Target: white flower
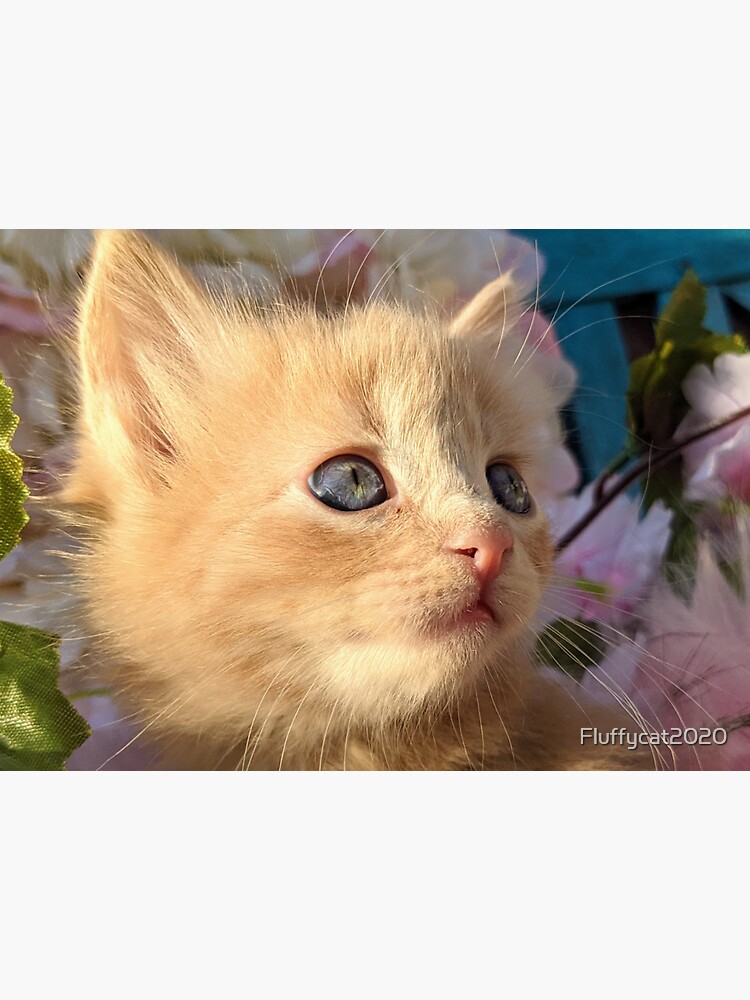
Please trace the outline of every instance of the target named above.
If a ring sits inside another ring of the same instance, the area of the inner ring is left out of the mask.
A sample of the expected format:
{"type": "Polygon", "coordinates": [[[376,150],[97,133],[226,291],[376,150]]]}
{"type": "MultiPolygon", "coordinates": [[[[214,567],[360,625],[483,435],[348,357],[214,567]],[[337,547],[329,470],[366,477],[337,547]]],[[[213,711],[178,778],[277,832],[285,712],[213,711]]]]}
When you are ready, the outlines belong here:
{"type": "Polygon", "coordinates": [[[368,294],[374,292],[408,302],[426,298],[449,308],[469,298],[499,274],[512,272],[523,295],[536,296],[537,281],[543,271],[543,261],[537,257],[531,244],[502,230],[427,230],[385,230],[371,234],[372,246],[368,294]]]}
{"type": "Polygon", "coordinates": [[[79,284],[78,269],[87,255],[92,239],[92,231],[67,229],[51,230],[38,229],[26,230],[0,230],[0,258],[17,267],[29,284],[38,291],[51,289],[55,293],[68,292],[79,284]]]}
{"type": "Polygon", "coordinates": [[[13,391],[12,409],[20,419],[11,445],[18,455],[37,458],[53,443],[57,443],[66,432],[60,391],[66,380],[65,363],[60,351],[52,344],[40,343],[32,334],[1,331],[0,336],[0,371],[13,391]]]}
{"type": "MultiPolygon", "coordinates": [[[[354,300],[382,296],[404,301],[431,300],[449,309],[467,299],[498,274],[512,272],[522,293],[533,299],[545,264],[529,242],[502,230],[325,230],[317,229],[241,230],[180,230],[144,230],[147,235],[174,252],[183,263],[200,268],[203,279],[207,274],[223,283],[222,268],[232,269],[248,280],[252,292],[262,294],[281,286],[304,295],[320,294],[320,301],[344,301],[354,284],[354,300]]],[[[31,287],[69,297],[79,285],[78,273],[89,252],[93,236],[92,230],[0,230],[0,258],[17,267],[31,287]]],[[[534,339],[540,338],[548,325],[531,310],[527,316],[535,321],[534,339]]]]}
{"type": "MultiPolygon", "coordinates": [[[[730,496],[750,503],[750,416],[710,435],[686,447],[684,453],[685,498],[691,500],[710,500],[730,496]]],[[[723,353],[714,360],[712,370],[703,364],[695,366],[683,382],[682,390],[692,409],[679,426],[675,436],[679,439],[698,431],[715,421],[726,418],[750,405],[750,354],[723,353]]]]}

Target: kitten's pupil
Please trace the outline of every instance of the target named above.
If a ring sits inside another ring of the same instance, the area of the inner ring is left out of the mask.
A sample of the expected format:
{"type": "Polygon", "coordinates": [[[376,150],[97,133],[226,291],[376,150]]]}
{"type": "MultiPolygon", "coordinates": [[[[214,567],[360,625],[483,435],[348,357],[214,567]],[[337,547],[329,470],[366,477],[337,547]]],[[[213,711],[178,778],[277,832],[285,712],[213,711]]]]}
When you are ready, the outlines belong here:
{"type": "Polygon", "coordinates": [[[503,507],[510,512],[518,514],[527,514],[531,508],[531,497],[527,485],[515,469],[504,463],[496,463],[488,467],[486,474],[488,482],[496,501],[503,507]]]}
{"type": "Polygon", "coordinates": [[[388,496],[383,477],[373,463],[359,456],[351,455],[345,455],[332,458],[318,466],[308,479],[308,485],[312,494],[325,505],[338,510],[347,511],[356,511],[375,507],[387,500],[388,496]]]}

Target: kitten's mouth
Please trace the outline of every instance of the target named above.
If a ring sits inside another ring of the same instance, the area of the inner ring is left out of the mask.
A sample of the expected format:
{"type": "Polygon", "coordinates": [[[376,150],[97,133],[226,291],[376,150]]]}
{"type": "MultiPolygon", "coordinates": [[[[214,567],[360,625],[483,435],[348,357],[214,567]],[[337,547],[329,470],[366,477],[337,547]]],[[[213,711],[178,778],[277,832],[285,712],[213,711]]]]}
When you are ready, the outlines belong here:
{"type": "Polygon", "coordinates": [[[459,632],[484,631],[491,626],[497,624],[497,616],[490,606],[482,599],[478,599],[462,610],[451,614],[443,614],[432,623],[431,630],[442,636],[459,632]]]}
{"type": "Polygon", "coordinates": [[[498,627],[500,623],[497,613],[487,601],[480,596],[461,609],[453,611],[444,611],[432,618],[426,629],[433,636],[441,639],[458,634],[468,635],[487,633],[493,626],[498,627]]]}
{"type": "Polygon", "coordinates": [[[471,626],[478,627],[497,623],[496,615],[488,604],[484,600],[480,599],[468,607],[452,620],[449,624],[457,627],[466,626],[471,626]]]}

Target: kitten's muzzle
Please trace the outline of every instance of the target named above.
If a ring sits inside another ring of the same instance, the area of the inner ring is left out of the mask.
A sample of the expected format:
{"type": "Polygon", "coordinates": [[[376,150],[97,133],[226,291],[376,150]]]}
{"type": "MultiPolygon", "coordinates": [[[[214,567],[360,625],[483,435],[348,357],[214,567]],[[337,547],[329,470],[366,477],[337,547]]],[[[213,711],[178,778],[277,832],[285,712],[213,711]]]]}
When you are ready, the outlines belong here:
{"type": "Polygon", "coordinates": [[[451,624],[456,625],[481,625],[497,623],[497,617],[493,606],[492,593],[493,585],[503,568],[507,555],[513,546],[513,537],[509,529],[501,526],[493,529],[471,529],[453,536],[443,547],[446,552],[470,560],[470,567],[479,586],[479,591],[472,603],[458,614],[451,624]]]}

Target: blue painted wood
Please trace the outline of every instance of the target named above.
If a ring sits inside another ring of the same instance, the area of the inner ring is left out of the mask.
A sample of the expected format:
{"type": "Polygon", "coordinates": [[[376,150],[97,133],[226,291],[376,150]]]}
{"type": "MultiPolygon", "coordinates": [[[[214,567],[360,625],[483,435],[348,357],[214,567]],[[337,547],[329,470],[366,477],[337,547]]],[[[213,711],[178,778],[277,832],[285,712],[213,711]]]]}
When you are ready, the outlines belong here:
{"type": "Polygon", "coordinates": [[[750,281],[745,283],[735,284],[726,287],[725,291],[728,297],[736,301],[750,312],[750,281]]]}
{"type": "Polygon", "coordinates": [[[706,285],[725,284],[750,280],[750,230],[530,230],[513,230],[535,242],[548,263],[542,287],[542,300],[546,306],[569,305],[582,296],[588,301],[598,301],[651,292],[671,291],[690,265],[706,285]]]}
{"type": "Polygon", "coordinates": [[[625,394],[628,378],[628,365],[623,344],[619,334],[615,312],[611,303],[602,302],[582,305],[564,315],[556,325],[563,352],[579,373],[579,384],[572,404],[573,416],[577,432],[576,448],[582,463],[585,480],[591,479],[607,465],[624,444],[626,436],[625,415],[625,394]]]}

